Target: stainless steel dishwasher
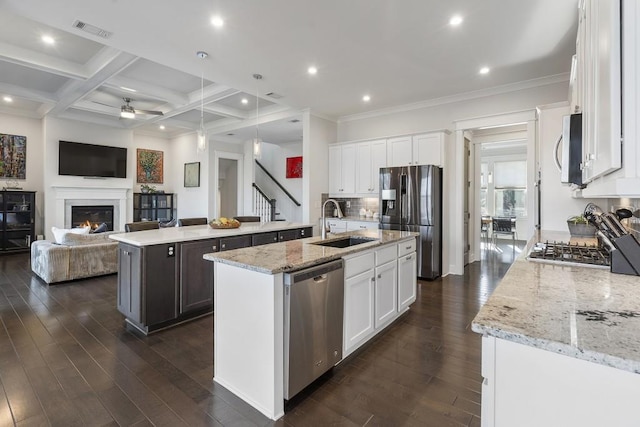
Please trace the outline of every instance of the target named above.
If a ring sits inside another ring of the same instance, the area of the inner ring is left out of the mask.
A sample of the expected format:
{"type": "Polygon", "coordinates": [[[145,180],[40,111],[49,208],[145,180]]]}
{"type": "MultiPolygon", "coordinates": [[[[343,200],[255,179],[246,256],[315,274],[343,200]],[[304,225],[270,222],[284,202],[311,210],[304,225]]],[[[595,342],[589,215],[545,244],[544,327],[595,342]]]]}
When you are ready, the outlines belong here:
{"type": "Polygon", "coordinates": [[[285,292],[284,347],[285,364],[284,369],[285,382],[284,387],[284,397],[288,400],[332,367],[342,359],[344,293],[343,260],[337,260],[284,275],[285,292]]]}

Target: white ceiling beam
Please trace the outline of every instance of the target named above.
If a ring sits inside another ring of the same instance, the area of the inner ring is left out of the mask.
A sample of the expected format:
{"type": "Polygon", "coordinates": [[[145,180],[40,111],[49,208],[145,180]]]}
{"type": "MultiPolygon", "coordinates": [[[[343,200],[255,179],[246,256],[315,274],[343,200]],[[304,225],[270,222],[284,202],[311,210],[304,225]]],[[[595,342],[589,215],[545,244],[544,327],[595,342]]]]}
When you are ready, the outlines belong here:
{"type": "Polygon", "coordinates": [[[215,134],[228,132],[234,130],[271,122],[273,121],[280,120],[292,117],[300,117],[300,110],[288,108],[282,110],[282,106],[278,106],[281,110],[265,114],[261,113],[257,121],[255,117],[241,121],[236,121],[234,122],[222,120],[216,121],[219,126],[215,126],[206,127],[207,131],[215,134]]]}
{"type": "Polygon", "coordinates": [[[58,100],[53,94],[33,89],[26,88],[21,86],[17,86],[5,83],[0,82],[0,92],[5,93],[3,94],[11,95],[15,97],[43,103],[51,103],[55,104],[58,100]]]}
{"type": "Polygon", "coordinates": [[[39,52],[0,42],[0,59],[19,65],[45,72],[73,79],[86,79],[89,75],[84,66],[63,59],[50,56],[39,52]]]}
{"type": "Polygon", "coordinates": [[[63,111],[70,107],[79,100],[82,99],[115,75],[136,61],[139,58],[131,54],[121,52],[108,63],[100,67],[98,71],[85,81],[73,81],[66,85],[60,90],[58,95],[60,99],[57,105],[51,110],[51,114],[58,115],[63,111]]]}
{"type": "Polygon", "coordinates": [[[248,118],[248,114],[241,110],[221,105],[212,105],[211,103],[204,106],[204,111],[225,117],[232,118],[244,119],[248,118]]]}

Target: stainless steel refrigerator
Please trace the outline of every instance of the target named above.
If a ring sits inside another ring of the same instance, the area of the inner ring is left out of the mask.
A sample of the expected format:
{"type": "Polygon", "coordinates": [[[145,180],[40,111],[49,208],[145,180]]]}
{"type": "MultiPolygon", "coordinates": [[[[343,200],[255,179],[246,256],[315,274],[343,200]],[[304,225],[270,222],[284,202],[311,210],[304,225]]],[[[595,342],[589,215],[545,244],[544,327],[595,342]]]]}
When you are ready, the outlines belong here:
{"type": "Polygon", "coordinates": [[[416,166],[380,168],[380,229],[410,231],[419,232],[417,250],[418,267],[417,277],[433,280],[441,275],[442,267],[442,230],[442,168],[432,165],[420,165],[416,166]]]}

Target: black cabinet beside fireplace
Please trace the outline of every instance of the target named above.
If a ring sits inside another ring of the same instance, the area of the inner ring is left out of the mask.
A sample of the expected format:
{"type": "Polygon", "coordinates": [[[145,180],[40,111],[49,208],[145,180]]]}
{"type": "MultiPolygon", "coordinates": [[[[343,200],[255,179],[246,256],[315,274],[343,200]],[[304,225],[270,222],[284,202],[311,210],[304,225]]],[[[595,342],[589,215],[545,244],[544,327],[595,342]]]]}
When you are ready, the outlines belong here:
{"type": "Polygon", "coordinates": [[[0,194],[0,253],[5,253],[25,251],[29,251],[31,242],[35,240],[35,214],[36,210],[35,201],[35,191],[28,191],[2,190],[0,194]]]}
{"type": "Polygon", "coordinates": [[[166,222],[172,220],[173,218],[175,206],[173,193],[133,193],[133,222],[144,221],[157,221],[166,222]]]}

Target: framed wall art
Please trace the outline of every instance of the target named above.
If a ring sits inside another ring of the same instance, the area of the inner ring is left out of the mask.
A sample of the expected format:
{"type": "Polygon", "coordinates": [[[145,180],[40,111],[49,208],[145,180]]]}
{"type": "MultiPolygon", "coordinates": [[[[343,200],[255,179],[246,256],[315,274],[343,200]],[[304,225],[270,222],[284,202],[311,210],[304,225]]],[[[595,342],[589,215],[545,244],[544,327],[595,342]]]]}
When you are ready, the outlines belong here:
{"type": "Polygon", "coordinates": [[[193,162],[191,163],[184,163],[184,187],[200,187],[200,162],[193,162]]]}
{"type": "Polygon", "coordinates": [[[142,149],[137,149],[136,154],[137,156],[136,161],[137,169],[136,171],[137,183],[150,183],[163,184],[163,152],[161,151],[142,149]]]}
{"type": "Polygon", "coordinates": [[[17,179],[26,179],[26,144],[27,140],[26,136],[6,134],[0,133],[0,178],[17,179]]]}
{"type": "Polygon", "coordinates": [[[292,157],[286,158],[286,178],[302,178],[303,164],[303,159],[302,155],[297,157],[292,157]]]}

